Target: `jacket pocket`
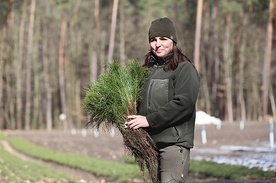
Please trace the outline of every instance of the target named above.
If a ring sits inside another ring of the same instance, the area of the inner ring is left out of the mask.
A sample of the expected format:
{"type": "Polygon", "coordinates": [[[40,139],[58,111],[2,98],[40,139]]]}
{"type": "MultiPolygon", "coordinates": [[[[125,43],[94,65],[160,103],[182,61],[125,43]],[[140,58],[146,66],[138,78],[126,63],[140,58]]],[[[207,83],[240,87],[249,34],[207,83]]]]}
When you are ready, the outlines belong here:
{"type": "Polygon", "coordinates": [[[154,111],[158,110],[158,108],[168,103],[168,93],[169,87],[168,89],[169,83],[169,79],[152,79],[150,82],[150,83],[148,91],[148,97],[147,102],[148,100],[147,106],[148,104],[148,109],[150,109],[150,111],[154,111]]]}

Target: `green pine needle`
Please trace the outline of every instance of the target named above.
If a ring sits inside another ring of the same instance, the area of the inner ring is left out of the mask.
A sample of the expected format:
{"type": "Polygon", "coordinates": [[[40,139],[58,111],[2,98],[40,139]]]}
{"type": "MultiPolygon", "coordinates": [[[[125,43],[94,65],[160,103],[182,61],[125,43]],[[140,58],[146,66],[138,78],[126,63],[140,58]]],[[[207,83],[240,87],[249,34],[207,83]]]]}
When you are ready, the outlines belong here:
{"type": "Polygon", "coordinates": [[[136,61],[132,60],[129,65],[121,65],[117,60],[108,65],[108,70],[104,73],[99,76],[99,78],[86,89],[86,95],[84,99],[84,109],[86,109],[89,115],[89,120],[86,126],[91,126],[99,128],[101,124],[105,124],[107,126],[114,125],[120,129],[121,129],[125,121],[125,116],[132,114],[136,114],[137,101],[139,98],[139,94],[141,85],[148,73],[148,69],[143,67],[136,61]]]}

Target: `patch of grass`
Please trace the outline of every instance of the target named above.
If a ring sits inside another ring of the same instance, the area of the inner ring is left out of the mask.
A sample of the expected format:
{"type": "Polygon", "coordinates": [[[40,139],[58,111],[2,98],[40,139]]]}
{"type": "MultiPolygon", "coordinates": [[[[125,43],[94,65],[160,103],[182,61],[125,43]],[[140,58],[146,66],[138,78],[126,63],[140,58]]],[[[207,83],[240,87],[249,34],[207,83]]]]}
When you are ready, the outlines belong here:
{"type": "Polygon", "coordinates": [[[137,164],[137,162],[133,156],[126,156],[122,158],[122,161],[128,164],[137,164]]]}
{"type": "Polygon", "coordinates": [[[2,145],[1,143],[0,145],[0,173],[4,177],[10,182],[23,182],[27,181],[32,182],[75,182],[74,180],[67,175],[60,173],[53,169],[30,162],[25,161],[13,155],[6,151],[2,145]]]}
{"type": "MultiPolygon", "coordinates": [[[[80,155],[64,153],[56,151],[39,146],[37,146],[24,139],[7,137],[3,136],[0,132],[0,140],[6,138],[15,149],[26,154],[37,158],[55,162],[72,167],[84,170],[100,176],[108,177],[112,179],[121,182],[129,182],[136,178],[141,179],[142,176],[134,158],[132,157],[125,157],[124,160],[125,163],[115,162],[111,162],[80,155]]],[[[263,171],[256,168],[250,169],[246,167],[242,166],[238,166],[222,164],[219,164],[212,162],[191,160],[191,164],[189,173],[194,177],[202,178],[202,177],[222,179],[242,180],[257,179],[276,179],[275,172],[269,171],[263,171]]],[[[0,161],[0,170],[7,176],[6,170],[0,161]]],[[[9,175],[12,179],[15,176],[9,175]]],[[[0,151],[1,157],[2,159],[2,151],[0,151]]],[[[11,164],[14,162],[10,162],[11,164]]]]}
{"type": "Polygon", "coordinates": [[[86,156],[74,154],[60,152],[40,146],[35,145],[24,139],[8,137],[7,139],[13,148],[23,153],[39,159],[41,159],[54,162],[75,168],[84,170],[92,173],[96,175],[110,178],[113,180],[117,180],[121,182],[125,182],[130,181],[135,178],[141,178],[141,174],[138,165],[133,165],[117,162],[106,161],[86,156]]]}
{"type": "Polygon", "coordinates": [[[259,169],[255,168],[250,169],[246,167],[242,166],[231,165],[223,164],[218,164],[213,162],[201,161],[191,160],[190,172],[195,175],[203,175],[207,177],[211,177],[223,179],[241,180],[252,179],[271,179],[276,178],[275,172],[269,171],[263,171],[259,169]]]}

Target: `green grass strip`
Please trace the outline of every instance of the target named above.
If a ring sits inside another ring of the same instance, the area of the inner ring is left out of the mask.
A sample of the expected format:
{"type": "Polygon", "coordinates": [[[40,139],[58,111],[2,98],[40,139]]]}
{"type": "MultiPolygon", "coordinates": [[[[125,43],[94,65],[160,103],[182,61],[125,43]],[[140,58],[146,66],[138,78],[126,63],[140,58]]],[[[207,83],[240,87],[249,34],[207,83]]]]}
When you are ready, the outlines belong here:
{"type": "MultiPolygon", "coordinates": [[[[135,178],[141,178],[140,172],[138,166],[135,165],[135,161],[131,158],[125,161],[133,162],[131,164],[127,163],[113,162],[101,160],[81,155],[72,154],[64,153],[31,144],[29,141],[19,138],[5,137],[15,149],[31,156],[38,158],[55,162],[66,165],[72,167],[85,170],[94,174],[112,178],[113,180],[117,180],[121,182],[127,182],[135,178]]],[[[212,162],[191,160],[191,164],[189,173],[193,174],[193,176],[204,177],[210,177],[220,179],[244,180],[257,179],[275,179],[276,177],[275,172],[269,171],[263,171],[259,169],[255,168],[250,169],[246,167],[233,165],[219,164],[212,162]]],[[[0,140],[1,138],[1,132],[0,134],[0,140]]]]}
{"type": "Polygon", "coordinates": [[[113,180],[118,180],[119,182],[123,182],[130,181],[135,178],[141,178],[141,174],[139,169],[137,165],[133,165],[117,162],[106,161],[81,155],[66,153],[60,152],[40,146],[35,145],[24,139],[9,137],[7,139],[13,148],[23,153],[36,158],[54,162],[64,165],[83,170],[87,171],[99,176],[109,177],[113,180]]]}
{"type": "Polygon", "coordinates": [[[32,182],[54,182],[52,181],[59,182],[75,182],[74,180],[67,175],[60,173],[53,169],[34,163],[26,161],[23,160],[11,154],[5,150],[2,144],[0,144],[0,170],[1,177],[5,177],[9,182],[23,182],[27,181],[32,182]]]}

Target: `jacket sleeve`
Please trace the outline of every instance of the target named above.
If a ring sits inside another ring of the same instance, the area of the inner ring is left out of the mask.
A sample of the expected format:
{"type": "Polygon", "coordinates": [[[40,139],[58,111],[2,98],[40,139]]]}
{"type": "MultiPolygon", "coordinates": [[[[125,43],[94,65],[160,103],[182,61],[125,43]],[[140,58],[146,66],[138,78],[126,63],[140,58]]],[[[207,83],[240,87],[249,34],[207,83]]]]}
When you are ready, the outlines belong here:
{"type": "Polygon", "coordinates": [[[163,106],[158,109],[157,112],[152,113],[146,116],[149,124],[150,128],[156,129],[165,128],[181,121],[182,122],[188,121],[192,113],[194,112],[197,98],[199,89],[199,77],[197,71],[191,63],[187,62],[188,63],[179,64],[179,69],[177,77],[176,75],[175,89],[175,93],[173,99],[163,106]]]}

